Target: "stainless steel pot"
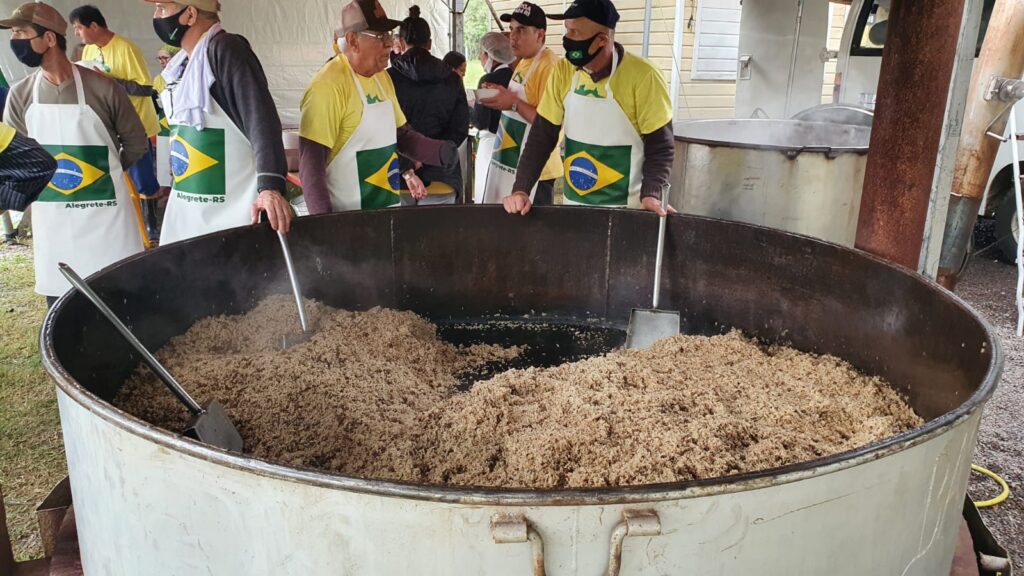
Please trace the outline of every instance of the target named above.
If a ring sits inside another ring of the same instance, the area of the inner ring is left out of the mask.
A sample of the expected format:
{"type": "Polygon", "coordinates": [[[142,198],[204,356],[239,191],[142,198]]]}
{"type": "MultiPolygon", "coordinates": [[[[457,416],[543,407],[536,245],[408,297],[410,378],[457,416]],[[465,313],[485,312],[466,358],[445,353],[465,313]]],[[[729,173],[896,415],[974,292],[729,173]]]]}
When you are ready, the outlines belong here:
{"type": "Polygon", "coordinates": [[[673,173],[673,204],[685,213],[750,223],[807,235],[852,247],[855,239],[871,127],[792,120],[735,119],[676,122],[676,158],[673,173]]]}

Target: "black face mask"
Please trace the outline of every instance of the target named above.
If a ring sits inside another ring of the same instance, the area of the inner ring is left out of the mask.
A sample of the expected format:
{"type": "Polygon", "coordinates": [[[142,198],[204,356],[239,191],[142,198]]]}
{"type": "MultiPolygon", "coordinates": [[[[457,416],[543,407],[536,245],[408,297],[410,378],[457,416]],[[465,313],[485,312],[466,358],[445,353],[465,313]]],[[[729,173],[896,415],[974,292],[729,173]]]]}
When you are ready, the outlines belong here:
{"type": "Polygon", "coordinates": [[[39,67],[42,63],[45,53],[38,53],[32,48],[31,43],[34,39],[11,39],[10,44],[12,50],[18,60],[24,65],[32,68],[39,67]]]}
{"type": "Polygon", "coordinates": [[[593,60],[597,54],[591,54],[589,50],[599,35],[595,35],[586,40],[573,40],[567,37],[563,36],[563,46],[566,52],[566,57],[572,64],[578,68],[582,68],[593,60]]]}
{"type": "Polygon", "coordinates": [[[176,14],[163,18],[153,18],[153,24],[154,30],[160,39],[165,43],[173,47],[181,47],[183,38],[191,26],[179,23],[180,16],[188,9],[186,8],[176,14]]]}

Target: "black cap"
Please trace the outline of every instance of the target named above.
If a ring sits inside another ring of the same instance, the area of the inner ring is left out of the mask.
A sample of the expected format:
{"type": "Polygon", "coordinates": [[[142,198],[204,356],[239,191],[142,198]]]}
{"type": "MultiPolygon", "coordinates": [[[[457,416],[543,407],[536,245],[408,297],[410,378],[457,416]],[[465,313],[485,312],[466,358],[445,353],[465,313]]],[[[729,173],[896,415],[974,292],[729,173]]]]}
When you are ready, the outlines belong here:
{"type": "Polygon", "coordinates": [[[380,32],[387,32],[398,26],[401,22],[389,18],[378,0],[353,0],[342,7],[339,22],[339,27],[342,32],[361,32],[366,30],[380,32]]]}
{"type": "Polygon", "coordinates": [[[619,19],[619,14],[611,0],[575,0],[563,14],[548,16],[554,20],[561,20],[573,18],[586,18],[602,26],[612,29],[614,29],[619,19]]]}
{"type": "Polygon", "coordinates": [[[500,16],[500,20],[504,22],[509,22],[513,20],[525,26],[529,26],[543,30],[547,29],[547,18],[542,8],[535,4],[528,2],[523,2],[510,14],[504,14],[500,16]]]}

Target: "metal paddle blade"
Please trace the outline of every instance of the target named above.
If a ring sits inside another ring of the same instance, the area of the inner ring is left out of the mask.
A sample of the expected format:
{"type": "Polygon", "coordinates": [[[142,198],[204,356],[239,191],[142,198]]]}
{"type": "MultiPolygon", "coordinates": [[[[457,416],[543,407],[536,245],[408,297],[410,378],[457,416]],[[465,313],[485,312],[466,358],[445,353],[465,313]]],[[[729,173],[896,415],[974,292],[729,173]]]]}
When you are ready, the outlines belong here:
{"type": "Polygon", "coordinates": [[[200,441],[232,452],[241,453],[244,447],[243,439],[227,415],[222,404],[216,401],[211,401],[195,419],[186,434],[194,437],[200,441]]]}
{"type": "Polygon", "coordinates": [[[285,351],[296,345],[306,342],[312,337],[312,332],[297,332],[286,334],[281,336],[280,345],[280,350],[285,351]]]}
{"type": "Polygon", "coordinates": [[[630,316],[625,345],[627,349],[646,349],[659,340],[679,334],[680,330],[680,314],[676,311],[653,309],[633,309],[630,316]]]}

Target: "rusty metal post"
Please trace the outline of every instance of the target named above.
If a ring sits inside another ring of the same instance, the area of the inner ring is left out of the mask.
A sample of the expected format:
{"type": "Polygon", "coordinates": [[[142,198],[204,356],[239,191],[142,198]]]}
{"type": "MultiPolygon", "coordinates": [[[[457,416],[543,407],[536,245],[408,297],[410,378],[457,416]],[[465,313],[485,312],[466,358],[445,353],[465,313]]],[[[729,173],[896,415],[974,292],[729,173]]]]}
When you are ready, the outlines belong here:
{"type": "Polygon", "coordinates": [[[996,0],[983,46],[972,78],[955,170],[938,276],[938,282],[950,290],[954,289],[964,262],[980,205],[986,191],[986,185],[1001,142],[987,133],[1002,136],[1006,126],[1007,113],[1013,104],[1010,97],[1000,97],[996,78],[1020,79],[1024,70],[1024,2],[1017,0],[996,0]]]}
{"type": "Polygon", "coordinates": [[[965,0],[934,0],[927,2],[908,0],[892,0],[888,30],[882,60],[876,107],[855,246],[911,269],[918,269],[940,141],[958,42],[951,41],[959,36],[964,13],[965,0]]]}

